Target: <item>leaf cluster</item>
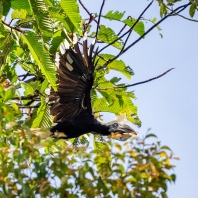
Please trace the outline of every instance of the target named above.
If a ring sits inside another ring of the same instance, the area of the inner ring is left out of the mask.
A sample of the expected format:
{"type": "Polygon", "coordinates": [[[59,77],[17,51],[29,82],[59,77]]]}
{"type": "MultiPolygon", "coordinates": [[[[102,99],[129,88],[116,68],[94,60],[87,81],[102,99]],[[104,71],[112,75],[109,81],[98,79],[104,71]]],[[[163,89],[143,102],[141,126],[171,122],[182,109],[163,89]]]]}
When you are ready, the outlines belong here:
{"type": "Polygon", "coordinates": [[[171,160],[176,159],[168,146],[162,146],[160,142],[155,140],[152,144],[148,143],[148,138],[155,137],[155,135],[148,133],[146,137],[142,139],[132,140],[121,145],[116,142],[109,142],[102,147],[85,151],[83,147],[79,148],[73,146],[69,146],[66,142],[61,140],[58,142],[49,141],[43,143],[42,151],[34,146],[41,142],[34,134],[29,133],[28,138],[25,135],[22,130],[21,134],[15,133],[8,137],[1,136],[0,140],[0,196],[5,198],[8,197],[33,197],[37,196],[44,197],[110,197],[114,196],[123,197],[167,197],[167,183],[175,182],[176,176],[172,171],[174,167],[171,160]]]}

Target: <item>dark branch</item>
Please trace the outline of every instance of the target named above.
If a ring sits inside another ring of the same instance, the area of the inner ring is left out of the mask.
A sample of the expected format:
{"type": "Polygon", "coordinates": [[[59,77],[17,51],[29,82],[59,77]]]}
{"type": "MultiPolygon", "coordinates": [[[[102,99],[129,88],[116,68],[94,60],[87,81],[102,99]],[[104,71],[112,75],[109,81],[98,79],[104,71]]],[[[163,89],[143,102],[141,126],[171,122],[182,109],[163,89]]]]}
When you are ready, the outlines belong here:
{"type": "MultiPolygon", "coordinates": [[[[82,2],[83,1],[79,0],[79,2],[83,8],[91,18],[92,15],[82,2]]],[[[94,18],[93,20],[97,23],[99,22],[94,18]]]]}
{"type": "MultiPolygon", "coordinates": [[[[123,27],[117,35],[118,37],[120,35],[127,26],[125,23],[123,27]]],[[[129,18],[128,16],[127,20],[129,18]]]]}
{"type": "Polygon", "coordinates": [[[99,29],[101,16],[103,7],[104,7],[105,0],[103,0],[103,2],[100,9],[98,21],[96,32],[95,38],[97,39],[99,29]]]}
{"type": "Polygon", "coordinates": [[[27,72],[27,74],[23,76],[22,80],[20,81],[24,81],[29,75],[29,72],[27,72]]]}
{"type": "Polygon", "coordinates": [[[121,88],[126,88],[142,84],[155,80],[165,75],[169,72],[175,68],[172,68],[168,70],[162,74],[153,78],[147,80],[132,84],[121,86],[117,86],[109,88],[96,88],[95,86],[95,89],[100,90],[106,90],[110,89],[114,88],[112,89],[121,88]]]}
{"type": "Polygon", "coordinates": [[[29,109],[34,108],[39,108],[41,106],[39,105],[32,106],[20,105],[18,103],[18,107],[21,108],[31,108],[29,109]]]}
{"type": "Polygon", "coordinates": [[[175,68],[172,68],[168,70],[162,74],[153,78],[143,81],[136,83],[123,86],[117,86],[113,88],[125,88],[134,86],[146,83],[157,79],[165,75],[169,72],[175,68]]]}
{"type": "Polygon", "coordinates": [[[12,100],[28,100],[32,99],[37,100],[38,98],[39,100],[38,95],[31,95],[27,96],[15,97],[13,97],[12,100]]]}
{"type": "Polygon", "coordinates": [[[170,9],[167,5],[166,8],[170,11],[174,12],[175,13],[171,16],[178,16],[187,20],[194,22],[198,22],[198,20],[188,18],[175,12],[173,11],[175,10],[170,9]]]}
{"type": "Polygon", "coordinates": [[[13,29],[17,31],[22,33],[23,34],[27,31],[23,30],[22,30],[16,27],[14,27],[9,24],[8,24],[2,20],[2,23],[8,27],[12,30],[13,29]]]}
{"type": "Polygon", "coordinates": [[[35,75],[27,73],[25,74],[18,75],[18,77],[23,77],[27,75],[28,74],[28,76],[33,76],[35,75]]]}

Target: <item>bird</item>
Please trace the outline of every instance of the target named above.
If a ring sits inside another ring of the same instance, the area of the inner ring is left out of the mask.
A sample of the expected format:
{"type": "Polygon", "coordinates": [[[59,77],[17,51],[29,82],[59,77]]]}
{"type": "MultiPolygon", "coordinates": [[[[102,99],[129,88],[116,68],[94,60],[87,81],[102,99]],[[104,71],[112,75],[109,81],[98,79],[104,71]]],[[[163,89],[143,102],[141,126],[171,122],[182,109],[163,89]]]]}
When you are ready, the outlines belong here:
{"type": "Polygon", "coordinates": [[[50,94],[50,100],[56,101],[52,105],[50,109],[50,114],[54,117],[53,122],[54,120],[55,125],[51,127],[50,131],[53,138],[58,138],[65,139],[76,138],[87,133],[98,134],[102,136],[108,136],[117,140],[124,141],[136,133],[130,126],[126,125],[123,121],[123,116],[113,121],[105,123],[101,122],[95,117],[92,109],[91,98],[91,92],[94,81],[94,74],[97,63],[96,57],[97,57],[98,48],[94,51],[96,40],[95,38],[89,47],[88,46],[87,32],[83,37],[83,42],[79,43],[77,36],[74,36],[72,44],[65,39],[63,43],[60,46],[60,52],[55,53],[55,61],[57,68],[57,91],[51,89],[50,94]]]}

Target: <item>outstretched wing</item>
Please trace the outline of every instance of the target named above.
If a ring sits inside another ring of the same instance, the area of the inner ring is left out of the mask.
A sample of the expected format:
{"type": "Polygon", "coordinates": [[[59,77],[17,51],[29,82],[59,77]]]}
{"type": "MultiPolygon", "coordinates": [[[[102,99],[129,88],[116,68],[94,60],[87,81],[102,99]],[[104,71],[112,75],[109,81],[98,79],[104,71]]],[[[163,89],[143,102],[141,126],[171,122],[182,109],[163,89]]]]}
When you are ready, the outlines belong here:
{"type": "Polygon", "coordinates": [[[59,67],[57,70],[58,76],[58,92],[51,91],[50,96],[52,98],[56,101],[52,106],[50,110],[51,115],[55,116],[54,122],[61,122],[66,119],[74,117],[80,114],[83,109],[87,109],[90,113],[92,113],[90,92],[92,87],[94,78],[93,74],[94,70],[94,61],[96,53],[92,57],[95,42],[93,42],[88,49],[87,44],[87,38],[85,38],[82,44],[82,54],[77,41],[72,49],[67,43],[65,44],[66,48],[62,49],[62,55],[56,54],[56,60],[58,61],[59,67]]]}

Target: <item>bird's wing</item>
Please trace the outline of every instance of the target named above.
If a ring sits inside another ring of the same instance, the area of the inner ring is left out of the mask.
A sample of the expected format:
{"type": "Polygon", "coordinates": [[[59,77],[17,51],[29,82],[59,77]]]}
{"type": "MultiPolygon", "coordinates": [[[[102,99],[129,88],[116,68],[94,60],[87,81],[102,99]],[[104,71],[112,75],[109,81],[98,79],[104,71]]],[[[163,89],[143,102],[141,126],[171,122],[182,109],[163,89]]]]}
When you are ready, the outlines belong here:
{"type": "Polygon", "coordinates": [[[64,49],[62,48],[62,55],[56,55],[56,60],[59,64],[59,68],[57,69],[58,77],[58,91],[56,92],[52,90],[49,97],[56,99],[56,102],[52,106],[50,110],[51,115],[55,116],[54,122],[61,122],[66,119],[74,117],[80,114],[83,109],[87,109],[91,113],[92,113],[90,92],[93,84],[94,61],[96,53],[93,56],[93,50],[95,42],[93,42],[88,49],[87,44],[87,39],[85,38],[83,42],[82,50],[83,54],[81,52],[78,42],[75,43],[73,49],[66,43],[65,46],[69,46],[64,49]]]}

